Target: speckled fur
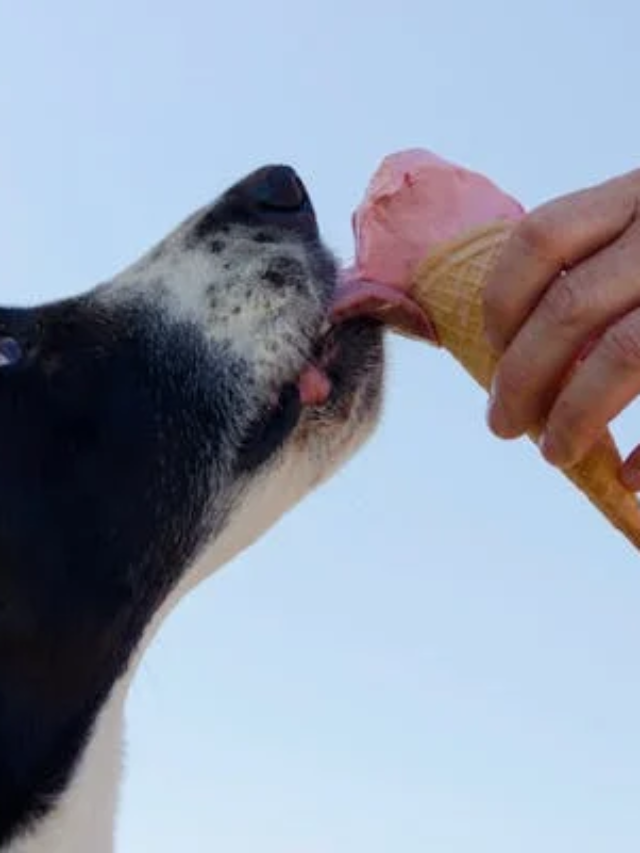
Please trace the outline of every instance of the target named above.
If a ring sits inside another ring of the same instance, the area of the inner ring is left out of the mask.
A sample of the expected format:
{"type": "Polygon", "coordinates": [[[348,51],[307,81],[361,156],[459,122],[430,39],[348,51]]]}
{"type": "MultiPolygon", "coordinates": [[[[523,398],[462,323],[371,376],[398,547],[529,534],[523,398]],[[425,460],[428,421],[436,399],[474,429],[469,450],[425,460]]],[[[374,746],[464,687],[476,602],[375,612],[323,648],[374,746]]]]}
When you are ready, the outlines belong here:
{"type": "Polygon", "coordinates": [[[207,339],[220,345],[226,352],[250,365],[253,379],[262,392],[270,393],[299,370],[324,320],[335,276],[332,258],[324,247],[305,245],[296,236],[281,230],[260,228],[258,232],[242,224],[227,224],[215,232],[197,237],[198,226],[211,210],[206,208],[180,226],[158,246],[111,283],[101,294],[108,300],[152,299],[172,318],[185,320],[198,326],[207,339]]]}

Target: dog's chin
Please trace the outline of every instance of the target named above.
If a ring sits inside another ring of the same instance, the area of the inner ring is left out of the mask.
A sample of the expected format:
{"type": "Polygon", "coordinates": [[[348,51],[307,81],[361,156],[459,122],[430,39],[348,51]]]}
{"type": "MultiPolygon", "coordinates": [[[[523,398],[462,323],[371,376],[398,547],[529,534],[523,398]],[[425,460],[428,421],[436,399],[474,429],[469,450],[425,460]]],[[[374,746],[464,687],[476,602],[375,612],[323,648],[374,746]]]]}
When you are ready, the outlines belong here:
{"type": "MultiPolygon", "coordinates": [[[[384,363],[383,326],[375,320],[359,318],[329,328],[319,337],[309,357],[309,362],[300,376],[282,386],[276,401],[253,425],[245,439],[239,457],[241,470],[252,471],[291,448],[298,454],[312,455],[330,469],[356,449],[375,427],[381,407],[384,363]],[[312,370],[319,390],[309,394],[307,381],[303,378],[312,370]]],[[[323,469],[319,474],[320,479],[325,479],[323,469]]]]}

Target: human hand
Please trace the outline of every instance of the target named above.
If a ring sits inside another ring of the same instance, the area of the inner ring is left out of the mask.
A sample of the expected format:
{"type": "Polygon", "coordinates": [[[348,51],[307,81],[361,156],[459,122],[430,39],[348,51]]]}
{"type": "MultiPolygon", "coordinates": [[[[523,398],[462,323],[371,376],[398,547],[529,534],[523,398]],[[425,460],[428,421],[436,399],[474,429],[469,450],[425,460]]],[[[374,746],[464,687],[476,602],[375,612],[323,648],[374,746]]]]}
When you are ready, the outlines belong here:
{"type": "MultiPolygon", "coordinates": [[[[515,438],[534,427],[542,427],[541,450],[547,461],[564,468],[578,462],[592,447],[610,423],[640,392],[640,170],[589,189],[552,201],[528,215],[515,228],[486,287],[485,315],[487,336],[499,356],[488,414],[489,427],[501,438],[515,438]]],[[[625,462],[621,474],[625,486],[640,491],[640,445],[625,462]]]]}

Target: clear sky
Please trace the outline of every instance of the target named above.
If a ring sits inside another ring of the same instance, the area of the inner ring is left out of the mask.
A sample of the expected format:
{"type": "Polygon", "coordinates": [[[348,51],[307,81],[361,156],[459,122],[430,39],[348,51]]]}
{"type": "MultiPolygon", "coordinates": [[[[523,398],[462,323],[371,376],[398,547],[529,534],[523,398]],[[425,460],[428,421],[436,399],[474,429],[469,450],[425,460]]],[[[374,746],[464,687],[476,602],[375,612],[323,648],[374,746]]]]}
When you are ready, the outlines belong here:
{"type": "MultiPolygon", "coordinates": [[[[390,348],[388,405],[381,429],[357,459],[242,558],[206,583],[174,614],[146,659],[129,703],[129,746],[119,834],[120,853],[216,850],[226,853],[568,853],[638,853],[640,844],[640,559],[572,488],[538,459],[535,448],[493,440],[484,425],[484,396],[442,353],[398,340],[390,348]]],[[[539,0],[534,3],[492,0],[361,2],[357,0],[182,0],[115,0],[104,4],[0,0],[0,297],[3,302],[31,302],[77,292],[113,274],[195,208],[253,167],[272,160],[292,162],[309,183],[328,242],[347,260],[351,251],[350,214],[379,159],[394,149],[422,145],[485,172],[529,206],[639,166],[640,7],[635,1],[539,0]]],[[[619,427],[625,447],[640,439],[638,408],[619,427]]]]}

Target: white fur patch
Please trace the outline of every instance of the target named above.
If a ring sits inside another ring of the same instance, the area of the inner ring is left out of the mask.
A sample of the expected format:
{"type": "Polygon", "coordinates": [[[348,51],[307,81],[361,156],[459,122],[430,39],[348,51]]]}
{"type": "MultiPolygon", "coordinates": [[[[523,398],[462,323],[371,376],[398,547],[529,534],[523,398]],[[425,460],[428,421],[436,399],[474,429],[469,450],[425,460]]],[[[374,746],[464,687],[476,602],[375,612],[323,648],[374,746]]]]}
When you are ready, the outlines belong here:
{"type": "Polygon", "coordinates": [[[116,685],[97,719],[91,738],[69,785],[51,813],[31,831],[11,842],[5,853],[111,853],[113,846],[119,780],[121,773],[121,758],[123,727],[123,708],[129,681],[125,681],[116,685]]]}
{"type": "Polygon", "coordinates": [[[291,380],[300,370],[324,320],[326,309],[322,297],[328,284],[315,278],[308,249],[297,240],[282,237],[272,244],[257,244],[244,226],[233,226],[223,236],[211,238],[224,247],[211,252],[204,243],[188,246],[189,229],[187,224],[147,255],[96,292],[105,303],[147,301],[159,307],[172,320],[189,322],[198,327],[206,339],[218,344],[234,357],[243,361],[252,369],[257,385],[266,390],[291,380]],[[286,262],[295,271],[298,285],[294,286],[290,274],[285,286],[280,287],[268,280],[270,273],[286,262]]]}

